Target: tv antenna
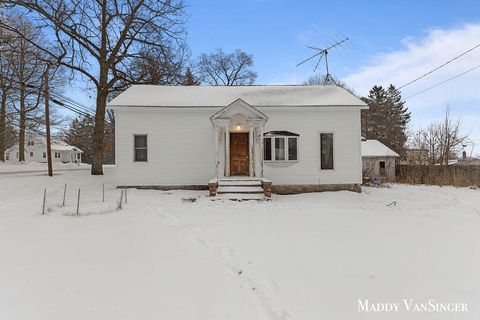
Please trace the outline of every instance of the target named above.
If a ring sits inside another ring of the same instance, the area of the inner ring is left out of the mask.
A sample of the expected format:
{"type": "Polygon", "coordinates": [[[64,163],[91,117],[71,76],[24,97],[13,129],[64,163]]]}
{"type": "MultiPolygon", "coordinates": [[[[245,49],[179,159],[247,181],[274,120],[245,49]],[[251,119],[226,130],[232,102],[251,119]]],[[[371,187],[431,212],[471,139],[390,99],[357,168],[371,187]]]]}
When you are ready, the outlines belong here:
{"type": "Polygon", "coordinates": [[[342,46],[340,45],[350,39],[348,37],[344,38],[344,39],[333,44],[328,47],[324,48],[319,48],[311,46],[306,46],[310,49],[317,51],[317,53],[316,53],[310,57],[302,61],[296,65],[297,67],[313,59],[318,57],[318,60],[315,66],[314,71],[314,73],[317,69],[323,57],[325,57],[325,61],[326,73],[324,84],[328,82],[328,80],[329,80],[336,84],[329,72],[328,61],[328,51],[338,46],[342,46]]]}

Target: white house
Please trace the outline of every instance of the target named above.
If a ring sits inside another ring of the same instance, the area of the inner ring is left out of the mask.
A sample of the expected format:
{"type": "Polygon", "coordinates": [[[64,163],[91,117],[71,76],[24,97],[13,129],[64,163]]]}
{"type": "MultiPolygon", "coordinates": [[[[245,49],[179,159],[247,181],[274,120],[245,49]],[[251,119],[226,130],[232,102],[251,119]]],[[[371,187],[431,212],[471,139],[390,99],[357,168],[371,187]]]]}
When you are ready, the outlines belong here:
{"type": "Polygon", "coordinates": [[[368,140],[362,137],[362,151],[363,173],[364,177],[371,178],[377,177],[381,177],[391,179],[395,179],[395,162],[399,155],[379,141],[377,140],[368,140]]]}
{"type": "MultiPolygon", "coordinates": [[[[70,162],[77,163],[81,163],[81,155],[83,151],[77,147],[68,144],[60,140],[52,140],[51,146],[52,162],[61,162],[66,163],[70,162]]],[[[47,145],[44,138],[32,136],[27,136],[25,140],[25,162],[47,162],[47,145]]],[[[5,161],[14,162],[19,160],[19,146],[18,143],[5,151],[5,161]]]]}
{"type": "Polygon", "coordinates": [[[211,194],[226,192],[230,186],[231,192],[246,191],[247,186],[261,184],[268,194],[273,186],[273,192],[284,193],[329,190],[352,190],[359,191],[362,180],[360,110],[367,108],[366,104],[346,90],[336,86],[283,86],[160,86],[134,85],[111,101],[107,106],[115,112],[116,182],[118,186],[152,187],[157,188],[203,188],[209,183],[211,194]]]}

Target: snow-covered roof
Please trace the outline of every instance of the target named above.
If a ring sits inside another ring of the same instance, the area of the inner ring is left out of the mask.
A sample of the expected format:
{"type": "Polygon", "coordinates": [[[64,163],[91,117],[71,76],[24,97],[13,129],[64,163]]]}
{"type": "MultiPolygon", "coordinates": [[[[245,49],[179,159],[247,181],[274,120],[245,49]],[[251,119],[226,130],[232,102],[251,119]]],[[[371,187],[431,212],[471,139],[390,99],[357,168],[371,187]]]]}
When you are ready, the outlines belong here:
{"type": "Polygon", "coordinates": [[[366,108],[366,104],[354,95],[342,88],[334,85],[316,85],[312,86],[294,85],[263,85],[241,86],[166,86],[144,85],[134,85],[108,103],[108,107],[125,106],[145,106],[168,107],[190,107],[205,106],[209,107],[226,106],[239,98],[253,106],[356,106],[366,108]]]}
{"type": "MultiPolygon", "coordinates": [[[[54,151],[73,151],[77,152],[82,153],[84,152],[79,148],[75,146],[70,145],[64,141],[60,140],[53,139],[51,143],[51,150],[54,151]]],[[[35,144],[33,146],[25,145],[26,150],[29,150],[31,148],[36,148],[40,146],[44,148],[46,148],[46,142],[44,137],[27,137],[29,138],[25,140],[27,141],[35,141],[35,144]]],[[[19,147],[17,141],[17,143],[5,151],[7,151],[17,150],[19,147]]]]}
{"type": "Polygon", "coordinates": [[[362,157],[399,157],[399,155],[379,141],[377,140],[361,140],[362,157]]]}
{"type": "Polygon", "coordinates": [[[78,152],[83,153],[83,151],[77,147],[69,145],[70,144],[64,143],[55,143],[55,142],[51,144],[51,149],[54,151],[74,151],[78,152]]]}

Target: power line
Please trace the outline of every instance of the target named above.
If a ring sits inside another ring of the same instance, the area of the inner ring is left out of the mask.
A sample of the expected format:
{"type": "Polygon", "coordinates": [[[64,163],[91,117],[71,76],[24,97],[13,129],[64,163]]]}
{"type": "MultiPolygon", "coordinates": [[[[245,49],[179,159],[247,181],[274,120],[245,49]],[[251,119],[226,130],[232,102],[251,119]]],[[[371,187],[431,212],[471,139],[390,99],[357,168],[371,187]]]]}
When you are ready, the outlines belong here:
{"type": "Polygon", "coordinates": [[[480,68],[480,65],[478,65],[461,73],[457,75],[443,81],[425,89],[416,93],[405,98],[405,100],[420,94],[439,86],[447,82],[457,78],[463,75],[480,68]]]}
{"type": "MultiPolygon", "coordinates": [[[[74,100],[54,92],[50,92],[50,101],[73,112],[83,116],[94,116],[94,111],[82,104],[77,102],[74,100]]],[[[19,89],[18,85],[23,85],[27,88],[37,90],[43,92],[44,89],[34,85],[16,80],[16,79],[5,77],[15,83],[16,83],[16,89],[19,89]]],[[[32,90],[30,93],[34,93],[32,90]]]]}
{"type": "Polygon", "coordinates": [[[480,47],[480,43],[475,46],[471,48],[457,56],[453,58],[439,66],[430,71],[415,79],[397,88],[399,89],[399,90],[419,80],[436,71],[441,68],[458,59],[468,53],[479,47],[480,47]]]}

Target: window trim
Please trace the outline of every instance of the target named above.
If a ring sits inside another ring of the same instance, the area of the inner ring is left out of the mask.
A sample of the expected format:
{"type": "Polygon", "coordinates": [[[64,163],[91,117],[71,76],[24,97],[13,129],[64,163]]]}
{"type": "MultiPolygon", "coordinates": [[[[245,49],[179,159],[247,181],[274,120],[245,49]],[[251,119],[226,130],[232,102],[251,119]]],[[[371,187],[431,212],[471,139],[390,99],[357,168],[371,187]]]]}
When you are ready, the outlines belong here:
{"type": "Polygon", "coordinates": [[[335,131],[320,131],[318,135],[319,157],[319,163],[318,161],[320,171],[335,171],[336,169],[336,146],[335,148],[336,142],[336,136],[335,131]],[[322,154],[321,135],[323,134],[332,134],[333,150],[333,164],[332,169],[322,169],[322,154]]]}
{"type": "MultiPolygon", "coordinates": [[[[265,157],[265,151],[262,152],[262,157],[264,162],[269,163],[294,163],[299,162],[299,136],[281,135],[270,135],[266,137],[264,135],[263,139],[271,139],[271,160],[266,160],[265,157]],[[284,139],[284,160],[275,160],[276,156],[275,147],[275,140],[272,139],[280,139],[284,139]],[[289,150],[288,139],[292,138],[296,139],[297,159],[295,160],[290,160],[289,157],[289,150]]],[[[265,140],[263,140],[263,145],[265,149],[265,140]]]]}
{"type": "Polygon", "coordinates": [[[133,162],[136,163],[148,163],[149,156],[148,153],[149,153],[148,151],[149,139],[148,134],[144,133],[135,133],[132,135],[133,141],[133,162]],[[139,149],[143,149],[147,150],[147,159],[144,161],[137,161],[136,158],[136,154],[135,139],[136,136],[145,136],[146,138],[146,147],[144,148],[137,148],[139,149]]]}

